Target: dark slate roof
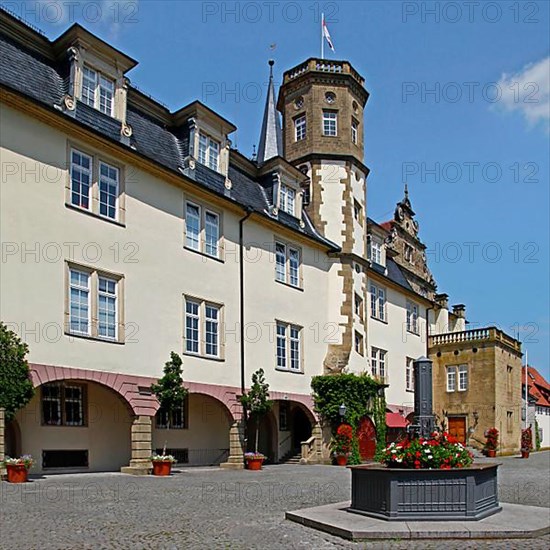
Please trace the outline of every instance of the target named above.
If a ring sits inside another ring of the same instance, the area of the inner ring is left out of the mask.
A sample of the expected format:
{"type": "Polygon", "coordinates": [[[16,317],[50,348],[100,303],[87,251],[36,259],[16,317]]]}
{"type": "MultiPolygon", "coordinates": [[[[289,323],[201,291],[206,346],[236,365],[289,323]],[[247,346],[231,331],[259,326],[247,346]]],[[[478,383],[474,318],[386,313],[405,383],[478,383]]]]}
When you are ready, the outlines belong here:
{"type": "MultiPolygon", "coordinates": [[[[167,128],[164,123],[133,105],[128,105],[127,122],[132,129],[132,135],[129,141],[121,135],[121,122],[77,100],[76,110],[72,112],[63,109],[63,98],[68,90],[66,61],[59,65],[24,47],[2,34],[0,38],[0,84],[57,111],[60,116],[71,117],[76,122],[124,147],[129,147],[137,153],[214,193],[247,209],[269,217],[274,221],[333,250],[339,250],[338,246],[325,238],[318,232],[304,212],[301,220],[282,212],[275,217],[270,215],[270,200],[261,183],[231,164],[228,175],[232,184],[230,191],[226,188],[224,176],[196,162],[194,171],[184,164],[190,147],[187,128],[167,128]]],[[[0,9],[0,16],[10,18],[5,12],[0,9]]],[[[134,92],[130,85],[129,94],[134,92]]]]}
{"type": "Polygon", "coordinates": [[[397,263],[391,258],[386,258],[386,269],[387,267],[386,276],[387,278],[410,291],[416,293],[407,280],[404,275],[397,263]]]}

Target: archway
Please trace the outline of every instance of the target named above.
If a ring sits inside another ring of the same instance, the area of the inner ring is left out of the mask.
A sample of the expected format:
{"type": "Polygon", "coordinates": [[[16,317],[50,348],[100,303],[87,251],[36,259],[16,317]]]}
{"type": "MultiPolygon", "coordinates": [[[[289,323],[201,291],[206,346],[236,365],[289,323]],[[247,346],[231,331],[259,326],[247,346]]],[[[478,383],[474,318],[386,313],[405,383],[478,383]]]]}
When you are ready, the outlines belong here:
{"type": "Polygon", "coordinates": [[[296,451],[300,449],[302,441],[305,441],[311,437],[312,431],[312,425],[307,415],[300,406],[295,406],[291,413],[292,448],[296,451]]]}
{"type": "Polygon", "coordinates": [[[366,415],[359,423],[357,431],[357,435],[359,444],[359,452],[362,460],[373,460],[376,450],[376,431],[373,421],[366,415]]]}
{"type": "Polygon", "coordinates": [[[12,419],[6,423],[5,430],[5,455],[11,457],[17,457],[21,455],[21,433],[19,425],[16,419],[12,419]]]}
{"type": "MultiPolygon", "coordinates": [[[[269,462],[274,462],[276,458],[274,450],[275,428],[275,424],[272,412],[271,412],[262,416],[259,422],[258,443],[258,451],[266,456],[269,462]]],[[[255,419],[249,418],[247,425],[247,451],[254,451],[255,447],[256,427],[257,423],[255,419]]]]}
{"type": "Polygon", "coordinates": [[[207,466],[218,465],[226,461],[229,455],[229,431],[233,421],[231,413],[225,404],[213,396],[202,393],[189,393],[181,409],[176,412],[169,427],[165,424],[166,414],[158,413],[153,420],[152,437],[152,445],[153,451],[160,452],[166,442],[167,452],[176,458],[178,464],[194,466],[207,466]]]}

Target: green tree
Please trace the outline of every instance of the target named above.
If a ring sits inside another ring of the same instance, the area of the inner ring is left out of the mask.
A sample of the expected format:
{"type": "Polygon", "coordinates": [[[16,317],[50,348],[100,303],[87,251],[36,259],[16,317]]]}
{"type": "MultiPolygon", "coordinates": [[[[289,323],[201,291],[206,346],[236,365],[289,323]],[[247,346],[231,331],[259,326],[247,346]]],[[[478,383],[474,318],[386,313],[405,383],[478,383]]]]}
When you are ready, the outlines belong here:
{"type": "MultiPolygon", "coordinates": [[[[151,384],[151,390],[157,398],[161,408],[167,413],[167,431],[170,427],[170,422],[174,411],[181,406],[183,401],[188,394],[188,390],[183,386],[182,369],[182,358],[176,353],[171,351],[171,360],[165,363],[163,377],[159,379],[157,384],[151,384]]],[[[163,451],[164,456],[166,453],[167,441],[165,440],[163,451]]]]}
{"type": "Polygon", "coordinates": [[[16,412],[27,404],[34,395],[34,387],[30,377],[30,372],[26,357],[28,350],[27,344],[21,341],[17,335],[12,331],[8,329],[4,323],[0,321],[0,408],[4,408],[7,421],[12,419],[16,412]]]}
{"type": "Polygon", "coordinates": [[[269,400],[269,384],[266,383],[263,368],[252,374],[252,384],[248,392],[240,397],[240,401],[246,409],[255,422],[255,452],[258,453],[259,429],[259,424],[261,417],[271,410],[273,402],[269,400]]]}

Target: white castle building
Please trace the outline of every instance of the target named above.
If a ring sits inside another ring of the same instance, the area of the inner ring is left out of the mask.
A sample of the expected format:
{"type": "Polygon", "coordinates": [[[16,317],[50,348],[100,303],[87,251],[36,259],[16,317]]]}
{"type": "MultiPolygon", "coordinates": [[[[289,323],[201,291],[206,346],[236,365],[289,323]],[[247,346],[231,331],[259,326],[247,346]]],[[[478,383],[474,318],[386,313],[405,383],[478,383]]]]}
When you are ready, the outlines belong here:
{"type": "MultiPolygon", "coordinates": [[[[180,463],[242,465],[245,432],[238,398],[258,368],[264,368],[275,406],[263,423],[261,450],[275,463],[298,453],[305,463],[326,460],[326,442],[310,397],[312,376],[340,372],[367,372],[387,385],[388,423],[396,428],[413,407],[412,360],[427,353],[427,334],[465,330],[464,306],[447,309],[446,295],[437,294],[407,190],[392,220],[379,223],[367,217],[367,167],[364,163],[364,109],[369,96],[362,76],[347,62],[311,58],[285,72],[277,99],[271,74],[257,157],[252,160],[233,148],[230,139],[236,126],[197,100],[174,113],[131,85],[127,77],[138,62],[76,24],[52,41],[7,13],[1,11],[0,100],[2,174],[1,189],[1,319],[27,342],[36,397],[6,427],[6,454],[30,453],[38,460],[36,471],[66,470],[139,472],[165,440],[180,463]],[[184,377],[189,396],[166,429],[167,420],[150,390],[173,350],[183,357],[184,377]]],[[[361,450],[366,459],[373,451],[374,425],[365,418],[361,450]]]]}

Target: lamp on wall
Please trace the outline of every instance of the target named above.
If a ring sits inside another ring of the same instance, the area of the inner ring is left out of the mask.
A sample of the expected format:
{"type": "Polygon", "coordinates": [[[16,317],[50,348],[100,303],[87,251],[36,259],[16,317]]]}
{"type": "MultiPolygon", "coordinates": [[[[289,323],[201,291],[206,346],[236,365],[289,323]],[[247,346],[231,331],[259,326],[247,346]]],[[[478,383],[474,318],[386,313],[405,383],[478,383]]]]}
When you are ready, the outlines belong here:
{"type": "Polygon", "coordinates": [[[476,423],[479,419],[479,415],[477,411],[473,411],[473,417],[476,423]]]}
{"type": "Polygon", "coordinates": [[[347,411],[347,408],[345,404],[343,402],[339,407],[338,411],[342,421],[345,416],[347,411]]]}

